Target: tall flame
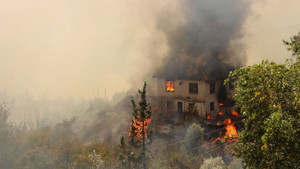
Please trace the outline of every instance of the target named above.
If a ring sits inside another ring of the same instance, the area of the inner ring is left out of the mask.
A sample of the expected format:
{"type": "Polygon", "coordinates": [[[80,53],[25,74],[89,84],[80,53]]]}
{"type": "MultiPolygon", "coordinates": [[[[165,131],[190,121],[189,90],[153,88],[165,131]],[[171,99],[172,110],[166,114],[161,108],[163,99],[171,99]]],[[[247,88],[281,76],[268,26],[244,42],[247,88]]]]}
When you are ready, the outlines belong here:
{"type": "Polygon", "coordinates": [[[225,141],[229,142],[233,142],[238,140],[237,136],[238,138],[238,136],[235,125],[234,126],[234,122],[232,122],[232,120],[228,118],[229,119],[225,119],[224,124],[225,125],[227,126],[225,127],[226,131],[225,136],[221,138],[221,137],[216,138],[218,139],[212,140],[211,140],[213,144],[217,141],[219,140],[223,140],[226,136],[227,137],[225,141]]]}
{"type": "Polygon", "coordinates": [[[226,136],[227,134],[229,138],[233,141],[235,141],[237,136],[238,136],[235,125],[234,124],[231,120],[232,119],[225,119],[224,123],[226,126],[226,136]]]}

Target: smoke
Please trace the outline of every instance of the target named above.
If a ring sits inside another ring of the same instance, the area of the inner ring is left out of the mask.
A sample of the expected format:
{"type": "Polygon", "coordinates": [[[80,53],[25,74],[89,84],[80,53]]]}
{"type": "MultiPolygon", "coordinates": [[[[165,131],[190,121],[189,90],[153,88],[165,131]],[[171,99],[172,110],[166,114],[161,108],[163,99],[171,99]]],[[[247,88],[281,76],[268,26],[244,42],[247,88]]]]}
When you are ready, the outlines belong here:
{"type": "Polygon", "coordinates": [[[243,36],[243,25],[249,12],[250,6],[250,2],[246,0],[208,0],[185,0],[180,2],[179,0],[176,8],[181,11],[181,16],[174,16],[174,12],[173,7],[159,15],[158,22],[158,28],[166,37],[169,50],[168,54],[164,59],[161,66],[156,70],[156,76],[171,79],[187,79],[185,78],[212,80],[215,79],[225,78],[230,70],[237,66],[241,66],[245,64],[246,58],[244,51],[243,45],[240,41],[243,36]]]}

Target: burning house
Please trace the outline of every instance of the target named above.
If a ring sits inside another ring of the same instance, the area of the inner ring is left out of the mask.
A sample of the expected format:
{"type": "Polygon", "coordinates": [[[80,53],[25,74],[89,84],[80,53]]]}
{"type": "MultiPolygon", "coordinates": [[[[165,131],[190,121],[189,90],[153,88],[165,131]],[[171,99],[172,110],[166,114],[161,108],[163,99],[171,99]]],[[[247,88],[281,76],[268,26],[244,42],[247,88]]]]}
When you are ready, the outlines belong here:
{"type": "Polygon", "coordinates": [[[189,80],[185,79],[179,80],[169,80],[162,78],[157,78],[157,90],[156,97],[158,101],[161,112],[169,116],[180,118],[184,118],[189,112],[194,107],[200,118],[206,118],[210,116],[215,116],[220,113],[225,114],[231,113],[233,89],[229,84],[223,85],[223,80],[208,81],[204,80],[189,80]]]}
{"type": "Polygon", "coordinates": [[[154,75],[156,82],[154,97],[159,108],[157,112],[161,114],[167,118],[157,118],[157,121],[161,120],[163,125],[168,120],[175,122],[181,119],[185,120],[188,115],[197,113],[200,118],[206,119],[203,123],[215,125],[212,127],[221,127],[228,126],[228,131],[233,128],[238,120],[238,113],[232,110],[234,103],[232,98],[234,90],[230,84],[223,85],[224,80],[228,77],[229,72],[246,64],[246,54],[244,51],[244,46],[241,40],[244,34],[243,29],[243,25],[248,14],[250,2],[244,1],[232,1],[232,5],[228,5],[228,2],[219,0],[217,1],[201,1],[179,1],[181,19],[169,19],[172,14],[172,10],[168,10],[160,16],[157,22],[157,28],[166,40],[167,49],[161,62],[155,61],[155,68],[154,75]]]}

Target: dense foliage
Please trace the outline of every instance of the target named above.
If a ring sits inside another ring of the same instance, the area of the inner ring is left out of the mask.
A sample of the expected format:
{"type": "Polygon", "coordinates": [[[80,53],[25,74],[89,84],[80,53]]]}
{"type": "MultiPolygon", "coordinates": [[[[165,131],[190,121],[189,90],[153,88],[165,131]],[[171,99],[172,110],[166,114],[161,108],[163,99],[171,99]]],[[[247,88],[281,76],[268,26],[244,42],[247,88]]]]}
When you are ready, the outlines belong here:
{"type": "Polygon", "coordinates": [[[238,69],[231,73],[228,80],[234,84],[236,90],[234,98],[236,102],[236,108],[241,110],[245,127],[243,131],[239,133],[239,140],[235,146],[235,152],[237,156],[242,158],[246,167],[251,168],[300,168],[300,158],[299,154],[300,150],[300,94],[299,90],[300,82],[300,75],[299,40],[300,34],[291,38],[291,42],[284,41],[297,57],[288,61],[284,64],[277,64],[273,62],[265,61],[259,64],[238,69]]]}

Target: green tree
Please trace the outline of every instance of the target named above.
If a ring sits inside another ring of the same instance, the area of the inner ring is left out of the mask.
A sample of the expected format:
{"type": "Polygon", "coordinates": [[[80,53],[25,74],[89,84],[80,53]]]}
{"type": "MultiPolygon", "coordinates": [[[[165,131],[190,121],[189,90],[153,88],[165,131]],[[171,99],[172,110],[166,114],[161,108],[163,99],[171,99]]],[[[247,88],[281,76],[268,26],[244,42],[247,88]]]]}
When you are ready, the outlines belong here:
{"type": "Polygon", "coordinates": [[[235,87],[235,93],[234,98],[236,102],[235,108],[241,110],[245,129],[239,133],[239,140],[234,144],[235,155],[243,159],[244,167],[253,168],[300,168],[300,163],[299,149],[300,141],[300,96],[299,92],[300,80],[299,40],[296,40],[299,35],[292,38],[292,42],[285,42],[297,57],[293,60],[289,60],[284,64],[277,64],[273,62],[264,61],[260,64],[239,69],[231,72],[228,79],[235,87]]]}
{"type": "Polygon", "coordinates": [[[122,136],[120,140],[120,144],[118,145],[118,149],[116,151],[118,152],[119,160],[118,168],[123,169],[129,169],[133,168],[131,167],[134,163],[136,159],[138,159],[139,156],[137,152],[135,152],[135,147],[131,146],[131,145],[126,143],[124,137],[122,136]]]}
{"type": "Polygon", "coordinates": [[[298,56],[300,55],[300,30],[298,34],[299,35],[295,35],[289,39],[291,40],[289,41],[283,40],[283,43],[288,46],[288,50],[291,50],[293,53],[293,55],[298,56]]]}
{"type": "Polygon", "coordinates": [[[146,167],[146,161],[145,163],[146,157],[146,152],[145,143],[151,141],[150,137],[151,135],[151,131],[149,127],[151,120],[152,109],[150,103],[147,102],[146,97],[146,82],[145,82],[143,87],[143,91],[139,90],[140,98],[140,100],[137,106],[133,98],[131,100],[133,108],[133,113],[134,119],[132,119],[131,124],[129,135],[130,135],[130,143],[134,146],[141,147],[142,149],[142,154],[143,168],[145,169],[146,167]]]}

